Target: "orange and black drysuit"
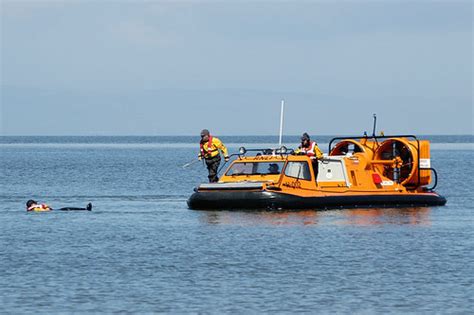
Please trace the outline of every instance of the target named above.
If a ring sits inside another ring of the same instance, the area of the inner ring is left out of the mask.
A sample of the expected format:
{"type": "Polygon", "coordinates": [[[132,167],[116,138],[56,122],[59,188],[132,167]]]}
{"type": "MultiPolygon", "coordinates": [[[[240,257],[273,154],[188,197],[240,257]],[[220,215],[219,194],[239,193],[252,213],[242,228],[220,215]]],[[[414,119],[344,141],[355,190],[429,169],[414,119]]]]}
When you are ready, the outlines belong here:
{"type": "Polygon", "coordinates": [[[204,158],[206,163],[207,168],[209,173],[208,177],[210,183],[218,182],[218,168],[221,162],[220,151],[227,160],[228,158],[228,152],[226,146],[217,138],[210,135],[208,141],[203,142],[202,140],[200,143],[200,152],[198,156],[199,159],[204,158]]]}
{"type": "MultiPolygon", "coordinates": [[[[27,206],[27,211],[30,212],[45,212],[53,210],[49,205],[45,204],[40,204],[34,203],[29,206],[27,206]]],[[[65,207],[54,210],[68,211],[77,210],[86,210],[91,211],[92,209],[92,205],[90,202],[85,208],[75,207],[65,207]]]]}

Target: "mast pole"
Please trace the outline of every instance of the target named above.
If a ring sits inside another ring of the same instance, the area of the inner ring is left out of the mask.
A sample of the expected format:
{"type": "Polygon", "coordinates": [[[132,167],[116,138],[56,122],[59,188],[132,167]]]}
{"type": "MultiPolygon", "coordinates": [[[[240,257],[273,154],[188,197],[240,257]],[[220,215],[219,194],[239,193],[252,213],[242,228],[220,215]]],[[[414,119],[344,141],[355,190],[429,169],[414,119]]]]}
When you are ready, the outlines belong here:
{"type": "Polygon", "coordinates": [[[279,141],[279,147],[283,146],[282,145],[282,136],[283,130],[284,112],[284,100],[281,100],[281,107],[280,120],[280,124],[279,141]]]}

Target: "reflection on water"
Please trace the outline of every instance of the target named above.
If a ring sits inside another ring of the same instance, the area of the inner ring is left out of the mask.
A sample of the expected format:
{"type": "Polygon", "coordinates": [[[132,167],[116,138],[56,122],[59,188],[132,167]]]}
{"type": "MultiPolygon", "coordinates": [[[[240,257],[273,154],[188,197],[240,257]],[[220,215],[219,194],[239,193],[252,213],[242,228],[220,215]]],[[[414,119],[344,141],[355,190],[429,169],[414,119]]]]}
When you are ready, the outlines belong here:
{"type": "Polygon", "coordinates": [[[304,211],[267,211],[258,210],[254,211],[203,211],[200,218],[203,223],[208,224],[231,225],[241,225],[245,226],[260,225],[280,225],[284,226],[297,225],[297,226],[304,225],[314,225],[318,223],[318,212],[310,210],[304,211]]]}
{"type": "Polygon", "coordinates": [[[332,225],[347,225],[364,226],[387,225],[424,225],[428,226],[431,224],[430,215],[431,208],[427,207],[412,207],[410,208],[367,208],[336,210],[316,211],[317,210],[294,211],[257,211],[253,212],[247,211],[203,211],[200,219],[204,224],[223,225],[238,225],[249,226],[256,225],[291,226],[332,225]]]}
{"type": "Polygon", "coordinates": [[[360,209],[356,209],[345,211],[343,219],[338,221],[339,224],[356,225],[385,225],[383,224],[402,225],[406,224],[413,225],[430,225],[431,223],[429,214],[431,209],[428,207],[423,208],[421,207],[412,207],[410,208],[386,208],[360,209]]]}

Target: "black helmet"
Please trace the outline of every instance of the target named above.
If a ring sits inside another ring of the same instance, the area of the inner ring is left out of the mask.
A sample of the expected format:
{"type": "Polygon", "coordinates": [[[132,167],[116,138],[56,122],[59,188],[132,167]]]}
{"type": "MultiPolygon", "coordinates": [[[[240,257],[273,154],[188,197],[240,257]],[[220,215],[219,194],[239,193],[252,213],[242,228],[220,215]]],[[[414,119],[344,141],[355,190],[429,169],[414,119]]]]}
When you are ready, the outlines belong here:
{"type": "Polygon", "coordinates": [[[208,136],[209,136],[209,130],[205,129],[204,129],[202,130],[201,131],[201,137],[208,136]]]}
{"type": "Polygon", "coordinates": [[[304,132],[301,138],[301,141],[305,141],[305,140],[309,141],[310,139],[309,135],[305,132],[305,134],[304,132]]]}
{"type": "Polygon", "coordinates": [[[28,200],[26,204],[27,208],[31,207],[33,204],[37,204],[37,202],[33,200],[28,200]]]}

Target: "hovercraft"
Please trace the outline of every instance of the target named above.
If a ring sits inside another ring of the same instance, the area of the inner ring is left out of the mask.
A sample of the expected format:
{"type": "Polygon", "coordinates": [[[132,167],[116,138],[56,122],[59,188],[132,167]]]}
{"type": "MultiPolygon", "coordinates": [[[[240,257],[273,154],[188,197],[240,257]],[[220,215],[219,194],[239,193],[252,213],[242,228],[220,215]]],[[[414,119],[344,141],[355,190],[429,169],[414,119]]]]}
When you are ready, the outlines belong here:
{"type": "Polygon", "coordinates": [[[305,155],[295,155],[293,150],[282,147],[275,149],[251,149],[240,148],[236,158],[224,172],[218,183],[200,184],[187,202],[190,209],[202,210],[261,209],[275,210],[286,209],[324,209],[347,208],[440,206],[446,204],[446,199],[434,191],[437,184],[437,174],[435,169],[431,167],[429,141],[417,139],[414,135],[373,136],[369,137],[365,135],[360,137],[333,138],[329,144],[329,154],[318,160],[305,155]]]}

